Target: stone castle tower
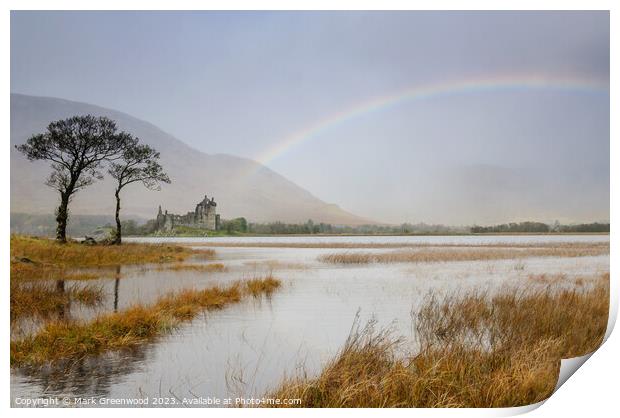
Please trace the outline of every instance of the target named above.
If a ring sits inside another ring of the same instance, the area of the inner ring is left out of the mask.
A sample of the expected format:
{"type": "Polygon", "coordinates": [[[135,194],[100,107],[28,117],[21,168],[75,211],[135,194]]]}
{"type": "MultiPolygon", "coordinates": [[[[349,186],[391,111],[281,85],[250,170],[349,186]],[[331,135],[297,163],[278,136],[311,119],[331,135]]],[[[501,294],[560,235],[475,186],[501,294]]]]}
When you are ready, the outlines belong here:
{"type": "Polygon", "coordinates": [[[197,224],[204,225],[206,229],[212,230],[216,230],[218,222],[217,221],[216,209],[217,204],[215,203],[214,198],[208,199],[209,198],[205,195],[203,200],[197,204],[194,214],[194,223],[197,224]]]}
{"type": "Polygon", "coordinates": [[[189,212],[185,215],[169,214],[167,210],[163,212],[160,204],[156,220],[156,229],[162,231],[172,231],[175,227],[184,226],[209,230],[219,230],[220,216],[216,212],[217,205],[213,197],[210,199],[205,195],[203,200],[196,205],[194,212],[189,212]]]}

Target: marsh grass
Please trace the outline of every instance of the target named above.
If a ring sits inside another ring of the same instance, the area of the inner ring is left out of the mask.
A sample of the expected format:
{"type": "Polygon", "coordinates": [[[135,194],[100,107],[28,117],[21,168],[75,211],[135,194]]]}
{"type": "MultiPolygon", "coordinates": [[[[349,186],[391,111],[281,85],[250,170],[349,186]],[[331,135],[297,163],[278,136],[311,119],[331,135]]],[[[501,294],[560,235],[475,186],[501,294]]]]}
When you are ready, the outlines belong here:
{"type": "Polygon", "coordinates": [[[275,270],[306,270],[311,267],[307,264],[296,262],[288,262],[276,260],[265,260],[263,261],[247,261],[242,264],[245,266],[255,269],[267,269],[272,271],[275,270]]]}
{"type": "Polygon", "coordinates": [[[32,282],[25,284],[23,283],[11,282],[10,293],[10,316],[12,321],[30,317],[48,318],[61,312],[64,308],[72,303],[79,303],[85,306],[97,306],[103,301],[104,297],[102,286],[72,284],[67,286],[58,287],[57,283],[51,282],[32,282]]]}
{"type": "MultiPolygon", "coordinates": [[[[118,277],[121,264],[138,264],[165,265],[169,263],[179,263],[191,258],[213,258],[214,250],[195,250],[184,247],[165,245],[137,244],[124,244],[120,246],[97,245],[90,246],[72,242],[60,244],[50,239],[11,235],[10,246],[11,255],[10,270],[10,308],[12,325],[17,320],[29,317],[36,317],[46,319],[57,313],[61,315],[71,303],[79,303],[86,306],[95,306],[103,300],[102,288],[94,286],[80,285],[74,283],[64,286],[64,281],[91,280],[106,277],[118,277]],[[57,289],[57,283],[63,285],[57,289]]],[[[218,264],[207,269],[220,269],[218,264]]]]}
{"type": "Polygon", "coordinates": [[[10,342],[10,357],[11,367],[38,366],[62,360],[76,362],[87,356],[99,354],[106,351],[130,348],[143,344],[173,329],[182,322],[191,320],[201,312],[219,309],[240,301],[246,295],[258,296],[262,293],[268,294],[277,288],[281,282],[271,276],[263,280],[257,279],[251,287],[239,282],[223,288],[217,286],[201,290],[187,289],[161,297],[157,302],[149,306],[137,305],[121,312],[101,315],[91,322],[63,321],[49,321],[35,334],[10,342]]]}
{"type": "Polygon", "coordinates": [[[263,294],[269,296],[276,290],[281,286],[281,282],[270,274],[263,278],[255,278],[245,281],[246,291],[254,297],[258,297],[263,294]]]}
{"type": "Polygon", "coordinates": [[[414,314],[414,325],[419,348],[411,354],[398,355],[403,343],[386,332],[376,332],[372,326],[352,332],[341,351],[315,378],[301,377],[285,379],[279,387],[267,396],[278,398],[302,398],[301,407],[509,407],[527,405],[541,401],[550,396],[557,382],[561,358],[580,356],[594,351],[603,342],[609,311],[609,275],[605,274],[589,290],[559,289],[551,286],[535,291],[505,291],[496,295],[474,292],[461,296],[453,295],[441,299],[430,296],[420,310],[414,314]]]}
{"type": "Polygon", "coordinates": [[[10,263],[10,275],[11,281],[39,280],[48,280],[63,279],[66,273],[60,268],[50,265],[41,265],[43,264],[27,261],[23,261],[15,259],[12,259],[10,263]]]}
{"type": "MultiPolygon", "coordinates": [[[[561,282],[565,282],[568,280],[568,276],[565,274],[532,274],[527,277],[528,280],[534,283],[545,285],[553,285],[557,284],[561,282]]],[[[583,283],[583,278],[575,278],[575,283],[583,283]]]]}
{"type": "MultiPolygon", "coordinates": [[[[11,259],[11,278],[18,280],[47,279],[79,279],[79,273],[71,272],[71,269],[90,267],[101,267],[134,264],[159,263],[179,263],[191,258],[209,259],[213,257],[215,251],[209,249],[197,250],[186,247],[160,244],[149,244],[127,243],[119,246],[115,245],[97,245],[93,246],[85,245],[75,242],[60,244],[50,239],[11,235],[10,245],[11,259]]],[[[97,273],[83,273],[84,279],[97,273]]]]}
{"type": "Polygon", "coordinates": [[[27,281],[69,280],[84,280],[84,281],[116,276],[116,270],[109,267],[96,267],[87,271],[82,271],[78,268],[69,268],[59,267],[55,265],[21,261],[18,259],[12,259],[10,265],[11,281],[16,281],[20,282],[27,281]]]}
{"type": "Polygon", "coordinates": [[[376,253],[368,252],[344,252],[327,254],[319,256],[318,260],[325,263],[340,264],[400,263],[423,263],[457,261],[476,261],[508,259],[520,259],[530,257],[577,257],[601,255],[610,253],[608,247],[602,246],[560,246],[556,247],[527,247],[505,248],[442,248],[436,249],[402,250],[376,253]]]}
{"type": "Polygon", "coordinates": [[[222,263],[197,264],[193,264],[175,263],[176,264],[166,265],[166,264],[155,267],[156,270],[161,271],[185,271],[208,272],[223,272],[227,270],[226,266],[222,263]]]}

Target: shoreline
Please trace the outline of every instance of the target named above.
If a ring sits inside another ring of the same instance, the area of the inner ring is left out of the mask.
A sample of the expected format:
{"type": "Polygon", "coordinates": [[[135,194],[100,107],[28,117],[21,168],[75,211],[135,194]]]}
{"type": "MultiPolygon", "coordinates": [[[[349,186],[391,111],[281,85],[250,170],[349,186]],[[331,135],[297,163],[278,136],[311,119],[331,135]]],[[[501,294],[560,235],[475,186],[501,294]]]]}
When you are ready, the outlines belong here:
{"type": "Polygon", "coordinates": [[[419,236],[423,237],[430,236],[581,236],[594,235],[609,236],[611,232],[549,232],[545,233],[539,232],[508,232],[506,233],[425,233],[391,234],[323,234],[319,233],[315,234],[233,234],[227,235],[221,234],[209,236],[210,235],[188,235],[184,234],[174,235],[128,235],[124,238],[227,238],[231,237],[235,238],[256,237],[354,237],[392,237],[405,237],[410,236],[415,237],[419,236]]]}

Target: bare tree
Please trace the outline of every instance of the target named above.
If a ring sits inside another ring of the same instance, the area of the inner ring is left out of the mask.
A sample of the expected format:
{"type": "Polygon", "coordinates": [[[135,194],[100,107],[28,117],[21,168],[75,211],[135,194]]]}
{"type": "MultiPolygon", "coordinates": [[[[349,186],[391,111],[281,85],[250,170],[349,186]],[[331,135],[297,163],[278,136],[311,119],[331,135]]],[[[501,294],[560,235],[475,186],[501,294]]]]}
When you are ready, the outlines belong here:
{"type": "Polygon", "coordinates": [[[113,178],[117,181],[115,190],[116,206],[115,216],[116,222],[116,230],[114,240],[114,244],[121,244],[122,236],[120,213],[121,204],[120,193],[123,188],[129,184],[137,182],[141,182],[144,186],[151,190],[160,190],[160,183],[171,183],[169,178],[158,161],[160,157],[160,153],[148,145],[138,144],[138,139],[127,135],[124,142],[128,144],[124,149],[119,160],[111,163],[108,171],[113,178]]]}
{"type": "Polygon", "coordinates": [[[126,136],[117,134],[117,128],[115,122],[105,117],[95,117],[91,115],[77,116],[49,123],[45,133],[33,135],[29,138],[26,143],[15,147],[30,160],[45,160],[51,162],[52,172],[45,183],[60,192],[60,204],[56,212],[57,227],[56,232],[56,241],[66,243],[66,230],[68,218],[68,207],[73,195],[78,191],[91,184],[96,180],[103,177],[99,170],[104,161],[118,158],[123,148],[126,136]]]}

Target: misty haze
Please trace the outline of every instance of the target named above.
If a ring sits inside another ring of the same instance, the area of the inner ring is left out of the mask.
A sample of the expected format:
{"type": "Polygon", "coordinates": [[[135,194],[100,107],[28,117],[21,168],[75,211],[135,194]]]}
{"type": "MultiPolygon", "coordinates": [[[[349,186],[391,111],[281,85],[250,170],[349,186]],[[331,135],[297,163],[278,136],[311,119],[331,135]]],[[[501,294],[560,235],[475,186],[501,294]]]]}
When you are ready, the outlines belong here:
{"type": "MultiPolygon", "coordinates": [[[[256,161],[318,198],[373,222],[401,223],[486,224],[528,220],[572,222],[609,221],[609,79],[608,26],[604,13],[568,13],[432,13],[162,13],[109,13],[13,13],[11,92],[64,99],[100,106],[143,120],[167,133],[138,130],[135,134],[162,147],[162,157],[178,165],[186,146],[175,155],[176,139],[209,156],[214,163],[204,164],[205,175],[192,171],[234,215],[241,215],[236,207],[241,204],[229,186],[210,167],[231,155],[256,161]],[[340,115],[367,103],[427,86],[440,86],[442,92],[387,103],[340,121],[340,115]],[[309,132],[308,137],[288,147],[288,138],[309,132]],[[466,81],[478,85],[465,91],[457,87],[466,81]],[[327,126],[312,132],[327,119],[327,126]]],[[[61,117],[93,111],[86,105],[43,106],[40,100],[23,98],[12,106],[12,145],[43,128],[53,116],[61,117]]],[[[158,202],[166,206],[194,204],[195,196],[187,195],[184,202],[173,197],[179,183],[128,205],[128,214],[146,216],[158,202]]],[[[300,216],[264,213],[258,200],[246,218],[253,221],[306,220],[337,222],[336,218],[318,210],[300,216]]],[[[32,183],[12,186],[12,212],[29,209],[27,201],[44,191],[37,176],[32,183]]],[[[108,202],[98,192],[87,190],[92,196],[76,197],[76,213],[104,213],[108,202]]],[[[245,178],[240,174],[226,180],[256,182],[268,188],[272,180],[251,178],[257,170],[249,168],[245,178]]],[[[12,180],[31,169],[14,163],[12,180]]],[[[36,205],[36,212],[53,212],[53,205],[36,205]]]]}

